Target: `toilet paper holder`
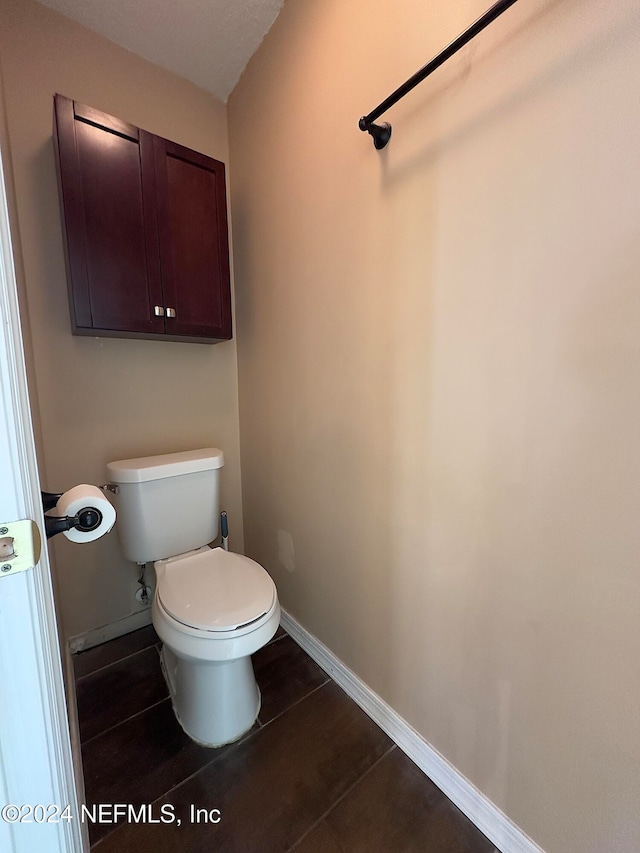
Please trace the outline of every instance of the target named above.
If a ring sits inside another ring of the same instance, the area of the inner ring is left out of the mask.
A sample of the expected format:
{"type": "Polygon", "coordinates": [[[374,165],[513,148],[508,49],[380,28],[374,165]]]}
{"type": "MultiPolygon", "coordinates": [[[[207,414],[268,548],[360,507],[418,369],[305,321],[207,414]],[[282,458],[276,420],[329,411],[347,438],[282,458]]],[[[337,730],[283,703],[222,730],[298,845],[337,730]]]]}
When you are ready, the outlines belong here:
{"type": "MultiPolygon", "coordinates": [[[[49,539],[58,534],[75,528],[83,532],[90,532],[99,527],[103,519],[102,513],[96,508],[88,506],[73,516],[64,516],[60,517],[45,515],[45,526],[46,538],[49,539]]],[[[45,513],[50,510],[55,508],[63,493],[54,493],[41,491],[43,509],[45,513]]]]}

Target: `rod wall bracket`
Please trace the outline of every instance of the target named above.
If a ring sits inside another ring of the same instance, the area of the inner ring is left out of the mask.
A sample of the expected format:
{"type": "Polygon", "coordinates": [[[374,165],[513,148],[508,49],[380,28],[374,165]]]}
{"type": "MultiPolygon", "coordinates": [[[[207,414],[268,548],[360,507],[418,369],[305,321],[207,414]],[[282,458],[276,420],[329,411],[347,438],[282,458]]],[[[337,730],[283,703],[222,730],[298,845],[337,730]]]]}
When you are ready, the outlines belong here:
{"type": "Polygon", "coordinates": [[[392,132],[392,128],[390,124],[386,122],[380,124],[376,124],[372,122],[367,122],[366,117],[362,116],[359,121],[360,130],[368,132],[373,138],[374,147],[378,150],[383,149],[388,143],[391,137],[392,132]]]}

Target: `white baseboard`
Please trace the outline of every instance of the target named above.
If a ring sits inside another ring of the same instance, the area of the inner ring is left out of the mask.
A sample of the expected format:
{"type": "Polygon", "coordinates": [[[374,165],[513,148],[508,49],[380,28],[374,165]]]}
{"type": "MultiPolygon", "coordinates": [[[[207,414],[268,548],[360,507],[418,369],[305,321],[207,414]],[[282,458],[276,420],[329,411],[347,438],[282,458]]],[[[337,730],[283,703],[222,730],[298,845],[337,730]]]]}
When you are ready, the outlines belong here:
{"type": "Polygon", "coordinates": [[[310,656],[365,712],[442,791],[502,853],[545,853],[542,849],[521,830],[398,714],[347,667],[323,644],[305,629],[283,609],[281,621],[282,626],[287,632],[310,656]]]}
{"type": "Polygon", "coordinates": [[[151,607],[146,607],[117,621],[69,638],[68,645],[72,654],[88,649],[151,624],[151,607]]]}

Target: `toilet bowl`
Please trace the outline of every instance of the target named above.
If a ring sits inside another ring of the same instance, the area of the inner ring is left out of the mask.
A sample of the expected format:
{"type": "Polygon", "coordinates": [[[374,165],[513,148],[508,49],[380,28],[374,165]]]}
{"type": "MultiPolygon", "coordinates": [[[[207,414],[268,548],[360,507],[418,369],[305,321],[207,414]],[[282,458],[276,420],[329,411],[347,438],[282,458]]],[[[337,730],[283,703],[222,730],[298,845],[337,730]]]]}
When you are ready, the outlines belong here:
{"type": "Polygon", "coordinates": [[[155,563],[156,589],[152,606],[152,623],[163,644],[161,660],[176,717],[187,734],[200,744],[214,747],[237,740],[255,723],[260,707],[260,695],[255,679],[250,656],[267,643],[277,631],[280,619],[280,609],[274,583],[261,566],[246,557],[216,548],[205,548],[155,563]]]}
{"type": "Polygon", "coordinates": [[[263,567],[246,556],[210,546],[218,534],[219,469],[223,466],[223,453],[215,448],[111,462],[107,467],[111,482],[118,488],[114,498],[118,515],[116,527],[125,557],[142,565],[153,561],[156,575],[156,587],[151,610],[153,626],[163,643],[161,661],[176,717],[187,734],[201,745],[216,747],[236,740],[253,726],[261,705],[250,656],[271,640],[279,625],[280,609],[275,584],[263,567]]]}

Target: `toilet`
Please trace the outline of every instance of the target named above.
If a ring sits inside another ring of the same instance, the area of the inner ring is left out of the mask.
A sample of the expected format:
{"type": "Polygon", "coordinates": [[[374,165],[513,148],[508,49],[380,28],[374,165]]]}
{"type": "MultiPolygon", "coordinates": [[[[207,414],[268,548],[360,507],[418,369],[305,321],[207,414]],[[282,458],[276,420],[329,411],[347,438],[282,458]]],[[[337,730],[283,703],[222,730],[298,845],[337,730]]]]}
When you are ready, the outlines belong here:
{"type": "Polygon", "coordinates": [[[245,556],[208,545],[219,537],[219,475],[224,462],[222,450],[208,448],[111,462],[106,465],[110,483],[117,487],[113,499],[117,512],[116,528],[124,556],[140,565],[153,561],[157,582],[152,604],[152,623],[162,642],[161,661],[176,716],[188,736],[202,745],[216,747],[236,740],[253,726],[260,709],[261,699],[250,656],[272,639],[280,622],[280,609],[275,584],[263,567],[245,556]]]}

